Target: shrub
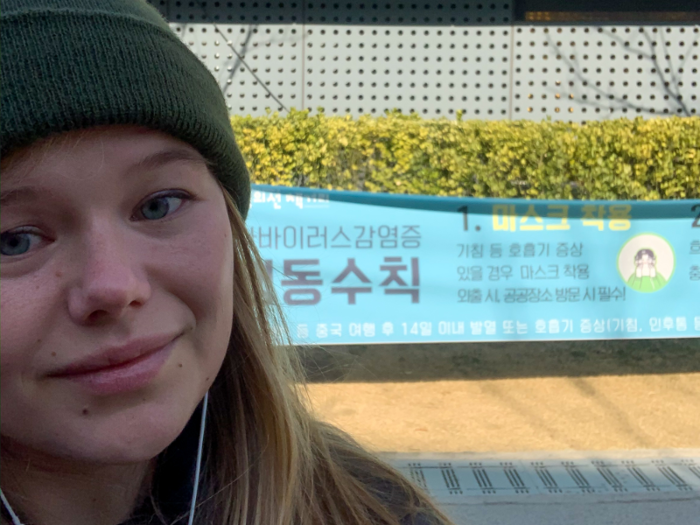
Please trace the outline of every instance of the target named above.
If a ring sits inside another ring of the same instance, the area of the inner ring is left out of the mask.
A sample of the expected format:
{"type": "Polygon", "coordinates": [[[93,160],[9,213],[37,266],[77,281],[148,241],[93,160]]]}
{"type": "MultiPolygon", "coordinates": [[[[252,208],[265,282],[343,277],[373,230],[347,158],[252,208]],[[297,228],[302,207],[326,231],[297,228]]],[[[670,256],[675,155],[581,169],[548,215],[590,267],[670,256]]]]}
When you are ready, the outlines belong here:
{"type": "Polygon", "coordinates": [[[337,117],[292,110],[288,115],[271,114],[261,117],[232,117],[231,123],[255,183],[280,185],[408,194],[555,199],[630,199],[635,200],[700,198],[700,117],[596,121],[583,124],[546,121],[488,121],[468,120],[426,119],[393,111],[379,117],[337,117]]]}

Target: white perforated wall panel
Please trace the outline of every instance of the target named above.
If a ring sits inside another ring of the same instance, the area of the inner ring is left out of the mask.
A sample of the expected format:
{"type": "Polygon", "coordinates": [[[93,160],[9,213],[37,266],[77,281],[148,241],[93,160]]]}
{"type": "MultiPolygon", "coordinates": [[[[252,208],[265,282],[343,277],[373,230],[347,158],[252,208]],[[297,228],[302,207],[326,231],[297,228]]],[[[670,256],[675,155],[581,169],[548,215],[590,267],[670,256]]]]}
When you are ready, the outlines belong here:
{"type": "Polygon", "coordinates": [[[526,118],[539,120],[548,116],[556,120],[583,120],[656,115],[690,115],[699,113],[700,51],[700,31],[697,27],[627,26],[592,27],[588,26],[550,27],[515,28],[513,91],[513,118],[526,118]]]}
{"type": "Polygon", "coordinates": [[[303,52],[301,26],[284,24],[274,25],[257,25],[192,23],[188,24],[170,24],[190,48],[205,64],[217,79],[226,99],[231,114],[263,115],[267,107],[277,112],[292,107],[300,109],[304,106],[302,98],[303,52]]]}
{"type": "Polygon", "coordinates": [[[316,112],[321,107],[327,114],[380,115],[386,110],[397,109],[427,117],[453,117],[460,109],[466,118],[493,119],[551,119],[573,121],[598,120],[623,116],[691,115],[699,113],[700,28],[696,26],[593,26],[513,25],[511,3],[444,3],[426,0],[421,3],[396,1],[328,3],[311,0],[292,2],[188,2],[169,0],[153,0],[180,36],[217,78],[232,114],[263,115],[267,109],[283,112],[292,107],[316,112]]]}
{"type": "Polygon", "coordinates": [[[405,113],[414,112],[426,117],[449,116],[461,109],[467,117],[484,118],[508,118],[510,28],[503,26],[477,27],[409,26],[306,26],[305,107],[314,110],[322,106],[327,114],[382,114],[385,109],[397,108],[405,113]]]}

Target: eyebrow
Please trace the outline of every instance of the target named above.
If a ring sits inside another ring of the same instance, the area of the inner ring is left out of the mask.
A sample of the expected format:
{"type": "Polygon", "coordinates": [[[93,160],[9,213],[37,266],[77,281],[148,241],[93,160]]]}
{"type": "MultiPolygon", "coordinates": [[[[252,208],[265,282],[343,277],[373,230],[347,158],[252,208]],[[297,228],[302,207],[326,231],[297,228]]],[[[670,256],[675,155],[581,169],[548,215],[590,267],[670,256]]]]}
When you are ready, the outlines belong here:
{"type": "MultiPolygon", "coordinates": [[[[137,172],[153,170],[173,162],[185,162],[203,164],[209,168],[213,168],[214,164],[196,152],[186,149],[176,147],[151,154],[139,161],[129,167],[127,171],[129,174],[137,172]]],[[[44,194],[49,193],[41,187],[34,186],[24,186],[8,190],[4,192],[0,191],[0,206],[7,205],[21,201],[36,200],[44,194]]]]}
{"type": "Polygon", "coordinates": [[[40,197],[42,193],[49,193],[45,191],[37,188],[25,186],[0,193],[0,207],[15,203],[15,202],[24,201],[36,200],[40,197]]]}
{"type": "Polygon", "coordinates": [[[128,171],[138,171],[155,169],[171,162],[177,162],[177,161],[198,163],[206,165],[208,167],[212,167],[215,165],[196,152],[188,149],[177,147],[154,153],[148,156],[130,167],[128,171]]]}

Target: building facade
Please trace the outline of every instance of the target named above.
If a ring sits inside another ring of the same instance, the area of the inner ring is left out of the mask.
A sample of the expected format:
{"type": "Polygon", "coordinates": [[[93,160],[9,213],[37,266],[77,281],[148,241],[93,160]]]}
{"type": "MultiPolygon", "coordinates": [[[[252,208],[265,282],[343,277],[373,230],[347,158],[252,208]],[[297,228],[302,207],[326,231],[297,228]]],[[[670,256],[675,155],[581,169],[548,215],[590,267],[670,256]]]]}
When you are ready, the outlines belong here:
{"type": "Polygon", "coordinates": [[[321,108],[328,115],[379,115],[392,108],[430,118],[455,118],[459,112],[464,119],[546,119],[580,122],[625,117],[683,116],[700,115],[700,0],[516,0],[463,0],[344,0],[220,1],[150,0],[170,22],[172,28],[218,79],[231,114],[264,115],[267,109],[283,113],[292,108],[316,112],[321,108]]]}

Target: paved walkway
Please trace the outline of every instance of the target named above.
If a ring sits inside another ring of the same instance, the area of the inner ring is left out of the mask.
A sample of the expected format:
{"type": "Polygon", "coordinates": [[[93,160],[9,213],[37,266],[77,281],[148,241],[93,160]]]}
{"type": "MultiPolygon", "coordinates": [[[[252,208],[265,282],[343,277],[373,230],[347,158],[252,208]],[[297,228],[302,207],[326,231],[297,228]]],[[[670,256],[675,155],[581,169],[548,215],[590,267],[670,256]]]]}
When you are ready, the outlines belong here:
{"type": "Polygon", "coordinates": [[[577,377],[560,377],[402,382],[359,382],[321,383],[308,385],[311,399],[318,416],[344,429],[366,446],[375,451],[417,452],[505,451],[700,448],[700,373],[672,374],[577,377]]]}

